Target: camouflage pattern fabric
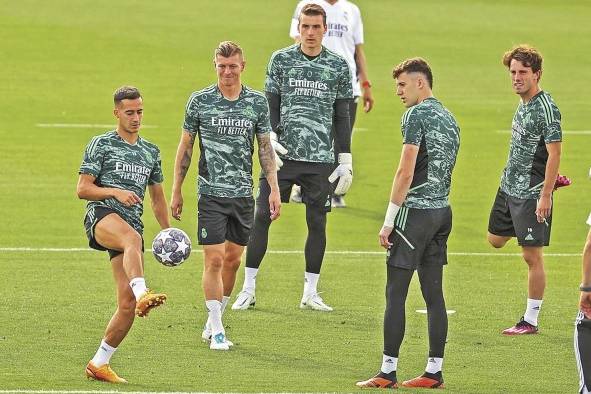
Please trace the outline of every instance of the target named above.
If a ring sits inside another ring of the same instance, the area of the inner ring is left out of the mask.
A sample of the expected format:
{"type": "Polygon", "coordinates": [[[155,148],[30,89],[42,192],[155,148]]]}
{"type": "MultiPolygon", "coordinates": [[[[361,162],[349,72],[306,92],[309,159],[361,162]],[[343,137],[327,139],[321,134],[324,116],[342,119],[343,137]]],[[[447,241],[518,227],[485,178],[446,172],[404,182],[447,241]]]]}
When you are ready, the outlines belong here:
{"type": "MultiPolygon", "coordinates": [[[[96,178],[95,184],[101,187],[117,188],[134,192],[143,202],[146,186],[163,182],[160,153],[159,148],[155,145],[140,137],[134,145],[130,144],[121,138],[116,131],[110,131],[92,139],[86,148],[79,173],[91,175],[96,178]]],[[[114,198],[109,198],[101,201],[89,201],[87,205],[87,212],[97,206],[104,206],[114,210],[141,235],[144,227],[141,219],[143,212],[143,203],[135,204],[131,207],[127,207],[114,198]]]]}
{"type": "Polygon", "coordinates": [[[508,160],[501,178],[501,190],[511,196],[523,199],[538,199],[543,185],[548,154],[545,144],[562,141],[561,118],[560,111],[549,94],[541,90],[526,104],[520,101],[512,123],[512,135],[508,160]]]}
{"type": "Polygon", "coordinates": [[[302,52],[298,44],[276,51],[272,56],[268,65],[265,86],[267,92],[281,95],[280,122],[277,132],[279,141],[289,152],[280,157],[284,159],[309,162],[333,163],[334,159],[332,129],[333,115],[333,106],[336,99],[353,99],[350,69],[344,58],[323,47],[321,53],[310,61],[302,52]]]}
{"type": "Polygon", "coordinates": [[[196,92],[191,95],[186,106],[185,118],[183,128],[194,136],[198,136],[200,149],[198,188],[198,193],[218,197],[234,198],[241,197],[251,197],[253,188],[252,171],[252,157],[254,150],[254,134],[262,134],[271,132],[269,117],[268,101],[262,93],[244,86],[237,100],[231,101],[225,99],[216,84],[196,92]]]}
{"type": "Polygon", "coordinates": [[[411,208],[424,209],[443,208],[449,205],[448,198],[450,190],[452,173],[456,160],[460,144],[459,127],[454,117],[437,99],[431,97],[408,109],[402,117],[403,144],[411,144],[419,146],[419,150],[412,184],[403,206],[411,208]]]}

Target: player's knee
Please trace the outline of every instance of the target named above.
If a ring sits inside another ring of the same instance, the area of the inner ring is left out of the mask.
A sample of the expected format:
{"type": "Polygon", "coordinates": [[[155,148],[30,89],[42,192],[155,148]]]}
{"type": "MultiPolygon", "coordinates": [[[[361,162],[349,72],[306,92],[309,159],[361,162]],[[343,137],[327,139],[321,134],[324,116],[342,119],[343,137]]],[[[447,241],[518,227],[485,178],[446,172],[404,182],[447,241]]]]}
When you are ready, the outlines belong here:
{"type": "Polygon", "coordinates": [[[584,251],[583,249],[584,256],[591,256],[591,239],[587,239],[586,244],[585,242],[584,251]]]}
{"type": "Polygon", "coordinates": [[[487,239],[491,246],[495,248],[500,248],[504,247],[507,242],[507,240],[505,239],[489,233],[487,236],[487,239]]]}
{"type": "Polygon", "coordinates": [[[543,266],[543,258],[541,252],[540,252],[536,250],[528,250],[524,249],[522,253],[522,256],[525,262],[531,267],[543,266]]]}
{"type": "Polygon", "coordinates": [[[124,233],[123,239],[125,244],[124,246],[125,250],[132,250],[141,252],[143,243],[142,238],[136,231],[130,231],[125,234],[124,233]]]}
{"type": "Polygon", "coordinates": [[[134,297],[126,297],[125,299],[119,300],[118,305],[118,309],[119,313],[127,317],[131,317],[132,318],[132,320],[135,315],[135,313],[136,301],[134,297]]]}
{"type": "Polygon", "coordinates": [[[325,232],[326,226],[326,212],[321,211],[314,209],[308,209],[306,217],[307,225],[309,232],[315,232],[320,233],[325,232]]]}
{"type": "Polygon", "coordinates": [[[208,271],[212,271],[216,272],[221,270],[223,265],[223,258],[221,255],[215,254],[216,255],[211,255],[206,257],[205,262],[205,269],[208,271]]]}

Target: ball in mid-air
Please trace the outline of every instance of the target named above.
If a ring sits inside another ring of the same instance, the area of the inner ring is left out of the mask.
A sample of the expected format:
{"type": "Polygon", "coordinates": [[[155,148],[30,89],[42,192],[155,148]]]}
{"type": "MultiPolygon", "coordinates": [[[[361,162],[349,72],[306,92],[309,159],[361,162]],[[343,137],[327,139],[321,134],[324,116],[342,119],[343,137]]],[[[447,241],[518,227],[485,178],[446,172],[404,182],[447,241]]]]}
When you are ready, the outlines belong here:
{"type": "Polygon", "coordinates": [[[175,228],[169,228],[160,231],[153,240],[152,249],[154,255],[157,261],[168,267],[174,267],[179,265],[189,258],[191,251],[191,242],[187,234],[182,230],[175,228]]]}

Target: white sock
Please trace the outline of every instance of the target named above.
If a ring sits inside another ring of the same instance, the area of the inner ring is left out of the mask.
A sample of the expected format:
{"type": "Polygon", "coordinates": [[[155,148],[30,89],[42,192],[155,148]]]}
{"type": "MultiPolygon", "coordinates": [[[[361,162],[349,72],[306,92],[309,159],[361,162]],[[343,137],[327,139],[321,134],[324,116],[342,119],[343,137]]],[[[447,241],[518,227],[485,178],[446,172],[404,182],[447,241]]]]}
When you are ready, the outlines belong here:
{"type": "Polygon", "coordinates": [[[111,346],[106,343],[103,339],[95,355],[91,360],[94,366],[99,367],[109,363],[110,359],[113,354],[117,349],[117,348],[111,346]]]}
{"type": "Polygon", "coordinates": [[[137,302],[147,291],[147,289],[146,285],[145,280],[143,277],[139,277],[131,279],[130,283],[129,283],[137,302]]]}
{"type": "Polygon", "coordinates": [[[221,303],[221,312],[222,316],[230,299],[230,297],[228,296],[223,296],[221,303]]]}
{"type": "Polygon", "coordinates": [[[381,372],[388,374],[397,370],[397,368],[398,358],[385,355],[383,355],[383,359],[381,368],[381,372]]]}
{"type": "Polygon", "coordinates": [[[538,325],[538,317],[541,307],[543,300],[529,299],[528,297],[527,301],[527,305],[526,310],[524,314],[524,320],[533,325],[536,326],[538,325]]]}
{"type": "Polygon", "coordinates": [[[208,319],[211,325],[212,335],[215,335],[219,333],[224,333],[224,330],[221,317],[221,309],[222,305],[220,301],[214,300],[205,300],[206,306],[208,313],[208,319]]]}
{"type": "Polygon", "coordinates": [[[320,274],[316,274],[307,272],[305,272],[304,289],[304,296],[309,295],[316,294],[317,292],[317,285],[319,278],[320,274]]]}
{"type": "Polygon", "coordinates": [[[436,373],[441,371],[442,370],[443,358],[431,357],[430,356],[427,360],[427,364],[425,370],[426,372],[435,374],[436,373]]]}
{"type": "Polygon", "coordinates": [[[243,286],[243,290],[245,290],[251,293],[254,293],[256,286],[256,277],[258,272],[258,268],[253,268],[245,267],[245,280],[243,286]]]}

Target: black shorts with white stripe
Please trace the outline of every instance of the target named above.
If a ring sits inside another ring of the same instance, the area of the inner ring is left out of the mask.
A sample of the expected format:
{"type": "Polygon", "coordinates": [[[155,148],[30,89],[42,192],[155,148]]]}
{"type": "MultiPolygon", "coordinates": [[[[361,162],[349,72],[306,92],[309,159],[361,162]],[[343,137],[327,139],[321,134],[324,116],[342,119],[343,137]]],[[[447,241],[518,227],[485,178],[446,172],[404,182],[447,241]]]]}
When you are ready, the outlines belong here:
{"type": "Polygon", "coordinates": [[[452,212],[450,206],[444,208],[426,209],[419,209],[404,207],[400,209],[396,217],[394,230],[390,236],[389,240],[392,244],[387,253],[387,264],[395,267],[414,270],[420,265],[436,264],[441,265],[447,264],[447,242],[452,226],[452,212]]]}
{"type": "Polygon", "coordinates": [[[580,310],[575,321],[574,340],[574,346],[580,382],[579,387],[579,393],[582,394],[591,392],[591,319],[587,318],[580,310]]]}

